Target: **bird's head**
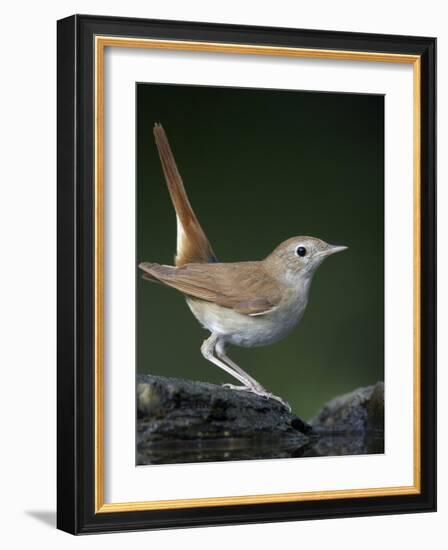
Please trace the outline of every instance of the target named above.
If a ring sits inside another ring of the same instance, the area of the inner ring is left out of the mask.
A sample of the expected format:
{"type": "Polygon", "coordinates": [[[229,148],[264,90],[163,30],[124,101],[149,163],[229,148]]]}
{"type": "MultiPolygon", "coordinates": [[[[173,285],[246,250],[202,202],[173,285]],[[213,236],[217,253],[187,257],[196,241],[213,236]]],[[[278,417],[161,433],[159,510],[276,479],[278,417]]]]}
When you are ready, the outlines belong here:
{"type": "Polygon", "coordinates": [[[326,258],[333,254],[347,249],[349,247],[329,244],[320,239],[307,236],[299,236],[288,239],[277,246],[274,250],[264,261],[270,271],[277,277],[285,278],[292,281],[298,277],[311,278],[317,269],[326,258]]]}

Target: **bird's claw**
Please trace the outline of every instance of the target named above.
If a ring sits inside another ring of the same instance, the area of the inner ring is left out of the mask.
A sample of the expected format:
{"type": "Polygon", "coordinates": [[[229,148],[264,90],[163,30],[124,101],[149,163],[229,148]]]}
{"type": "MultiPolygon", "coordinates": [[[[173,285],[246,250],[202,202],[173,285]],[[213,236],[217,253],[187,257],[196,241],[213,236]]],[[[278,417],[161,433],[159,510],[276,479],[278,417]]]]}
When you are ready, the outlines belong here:
{"type": "Polygon", "coordinates": [[[288,402],[284,400],[278,396],[275,395],[270,393],[264,393],[266,394],[261,394],[261,396],[267,398],[265,399],[270,399],[274,400],[278,402],[285,407],[288,412],[291,413],[292,409],[288,402]]]}
{"type": "Polygon", "coordinates": [[[223,387],[229,389],[240,391],[246,391],[255,394],[268,400],[270,399],[274,400],[278,402],[286,408],[289,413],[291,413],[292,409],[288,402],[285,401],[280,397],[268,392],[264,391],[260,391],[250,387],[251,386],[242,386],[244,385],[239,386],[227,383],[222,386],[223,387]]]}
{"type": "Polygon", "coordinates": [[[245,391],[252,392],[251,388],[247,386],[241,385],[242,386],[235,385],[228,383],[226,383],[222,385],[223,388],[235,390],[240,391],[245,391]]]}

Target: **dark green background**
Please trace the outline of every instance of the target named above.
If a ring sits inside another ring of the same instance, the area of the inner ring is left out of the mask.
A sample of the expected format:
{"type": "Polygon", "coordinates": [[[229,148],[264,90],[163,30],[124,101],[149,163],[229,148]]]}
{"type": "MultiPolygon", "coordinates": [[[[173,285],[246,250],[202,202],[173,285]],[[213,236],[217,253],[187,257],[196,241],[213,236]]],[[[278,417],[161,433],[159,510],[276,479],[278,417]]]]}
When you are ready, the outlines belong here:
{"type": "MultiPolygon", "coordinates": [[[[349,245],[349,250],[328,259],[316,273],[307,310],[301,322],[288,338],[268,347],[250,349],[230,348],[229,355],[270,391],[289,401],[295,413],[307,418],[313,415],[323,403],[337,394],[383,379],[384,247],[384,96],[352,94],[137,84],[137,260],[172,264],[176,245],[176,223],[152,134],[153,123],[160,122],[166,130],[193,207],[219,258],[222,262],[261,259],[283,240],[296,235],[311,235],[335,244],[349,245]]],[[[208,334],[198,323],[177,291],[144,281],[137,275],[137,372],[223,383],[232,381],[228,375],[202,358],[199,347],[208,334]]]]}

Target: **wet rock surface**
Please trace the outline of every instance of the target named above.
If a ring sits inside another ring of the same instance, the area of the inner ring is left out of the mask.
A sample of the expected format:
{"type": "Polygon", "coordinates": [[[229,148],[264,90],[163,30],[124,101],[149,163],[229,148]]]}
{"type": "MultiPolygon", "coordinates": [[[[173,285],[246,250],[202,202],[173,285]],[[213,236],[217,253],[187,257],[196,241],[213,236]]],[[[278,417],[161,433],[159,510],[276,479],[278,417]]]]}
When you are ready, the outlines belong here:
{"type": "Polygon", "coordinates": [[[209,383],[168,378],[149,375],[138,375],[137,382],[137,459],[138,464],[238,459],[264,457],[271,458],[274,448],[276,456],[286,456],[287,449],[302,447],[308,440],[306,433],[311,428],[297,417],[286,410],[280,403],[243,391],[236,391],[209,383]]]}
{"type": "Polygon", "coordinates": [[[314,428],[322,433],[337,432],[341,433],[356,432],[365,432],[369,431],[382,433],[384,430],[384,382],[377,382],[374,386],[362,387],[343,395],[338,396],[333,399],[323,406],[316,416],[310,422],[314,428]]]}
{"type": "Polygon", "coordinates": [[[339,396],[327,403],[309,424],[288,411],[278,402],[266,399],[244,391],[237,391],[208,383],[140,374],[137,378],[137,465],[255,459],[288,458],[304,456],[322,456],[375,453],[383,452],[384,388],[382,383],[339,396]]]}

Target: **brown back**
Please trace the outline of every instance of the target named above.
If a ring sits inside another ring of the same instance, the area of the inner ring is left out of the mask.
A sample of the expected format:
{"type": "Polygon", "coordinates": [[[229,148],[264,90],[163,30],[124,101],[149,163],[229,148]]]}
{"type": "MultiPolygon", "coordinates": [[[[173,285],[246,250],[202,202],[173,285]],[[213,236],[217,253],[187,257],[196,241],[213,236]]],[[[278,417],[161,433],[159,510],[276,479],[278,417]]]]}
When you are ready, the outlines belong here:
{"type": "Polygon", "coordinates": [[[232,309],[242,314],[259,315],[269,312],[279,304],[282,295],[279,283],[266,272],[263,262],[246,262],[203,264],[188,264],[181,267],[174,267],[145,262],[139,265],[147,279],[159,282],[176,289],[188,296],[207,301],[232,309]]]}

